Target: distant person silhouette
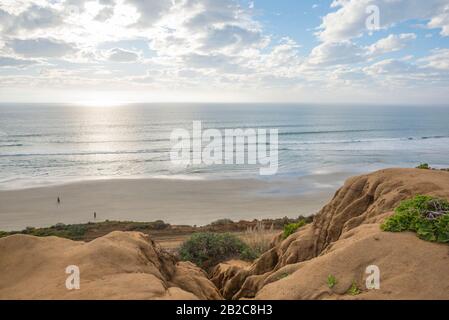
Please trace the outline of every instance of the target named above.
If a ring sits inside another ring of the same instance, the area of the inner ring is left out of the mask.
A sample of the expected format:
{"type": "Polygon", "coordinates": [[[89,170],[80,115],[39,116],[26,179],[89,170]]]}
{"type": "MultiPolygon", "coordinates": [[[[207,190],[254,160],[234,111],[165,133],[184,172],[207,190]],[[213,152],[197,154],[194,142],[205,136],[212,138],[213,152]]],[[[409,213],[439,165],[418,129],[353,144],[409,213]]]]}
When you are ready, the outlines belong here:
{"type": "Polygon", "coordinates": [[[96,220],[96,216],[97,216],[95,211],[94,214],[94,220],[96,220]]]}
{"type": "Polygon", "coordinates": [[[61,201],[60,200],[59,195],[57,198],[57,202],[59,205],[61,201]]]}

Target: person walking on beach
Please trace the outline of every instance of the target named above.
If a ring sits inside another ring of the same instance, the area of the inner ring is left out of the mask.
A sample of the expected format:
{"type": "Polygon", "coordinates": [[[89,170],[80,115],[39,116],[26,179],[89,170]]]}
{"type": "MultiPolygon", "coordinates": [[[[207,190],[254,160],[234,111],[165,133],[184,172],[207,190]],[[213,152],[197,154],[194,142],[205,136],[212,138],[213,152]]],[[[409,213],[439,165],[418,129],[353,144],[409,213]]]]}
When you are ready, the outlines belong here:
{"type": "Polygon", "coordinates": [[[58,195],[57,199],[57,203],[60,204],[60,197],[58,195]]]}
{"type": "Polygon", "coordinates": [[[96,212],[94,212],[94,220],[96,220],[96,212]]]}

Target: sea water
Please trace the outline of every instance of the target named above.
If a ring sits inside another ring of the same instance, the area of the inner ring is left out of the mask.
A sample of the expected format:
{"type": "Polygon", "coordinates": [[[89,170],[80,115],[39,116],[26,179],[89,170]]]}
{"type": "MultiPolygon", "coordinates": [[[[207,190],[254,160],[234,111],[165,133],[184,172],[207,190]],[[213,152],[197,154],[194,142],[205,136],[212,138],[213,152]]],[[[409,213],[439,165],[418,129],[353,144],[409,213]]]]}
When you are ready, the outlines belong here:
{"type": "Polygon", "coordinates": [[[435,167],[449,167],[449,108],[432,106],[391,106],[260,104],[204,104],[139,104],[116,106],[79,106],[71,104],[0,104],[0,189],[10,189],[89,179],[114,178],[143,178],[158,177],[193,179],[236,178],[260,178],[267,179],[304,176],[343,172],[360,173],[388,167],[413,167],[425,161],[435,167]],[[251,165],[195,165],[184,167],[174,165],[170,160],[170,151],[173,145],[169,135],[176,129],[191,130],[193,121],[200,121],[205,129],[260,128],[279,130],[279,168],[275,177],[259,177],[259,167],[251,165]]]}

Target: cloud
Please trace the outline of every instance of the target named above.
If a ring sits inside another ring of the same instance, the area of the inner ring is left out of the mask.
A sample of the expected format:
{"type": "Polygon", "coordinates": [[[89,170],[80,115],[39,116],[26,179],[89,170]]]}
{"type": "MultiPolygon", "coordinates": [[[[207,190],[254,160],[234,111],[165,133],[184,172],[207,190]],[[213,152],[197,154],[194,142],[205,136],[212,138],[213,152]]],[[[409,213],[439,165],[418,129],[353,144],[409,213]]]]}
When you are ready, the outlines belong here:
{"type": "Polygon", "coordinates": [[[204,26],[215,26],[218,24],[231,24],[242,23],[248,17],[243,10],[239,7],[235,1],[231,0],[223,0],[219,1],[213,0],[186,0],[182,8],[187,11],[193,13],[187,20],[185,24],[189,29],[204,30],[204,26]]]}
{"type": "Polygon", "coordinates": [[[447,7],[444,7],[443,11],[438,14],[435,17],[434,15],[430,21],[429,20],[428,27],[431,28],[440,28],[441,30],[441,35],[444,36],[449,36],[449,5],[445,6],[447,7]]]}
{"type": "MultiPolygon", "coordinates": [[[[278,90],[276,97],[294,97],[294,92],[320,92],[322,88],[330,88],[338,93],[344,87],[349,91],[362,88],[374,96],[389,86],[393,89],[408,86],[415,89],[436,83],[441,85],[447,82],[449,66],[449,49],[434,49],[426,54],[427,46],[418,52],[406,52],[410,56],[397,59],[386,59],[383,55],[406,48],[419,36],[421,41],[444,47],[448,34],[448,0],[334,0],[330,12],[323,17],[321,25],[307,25],[307,29],[299,32],[279,27],[266,10],[265,3],[260,3],[255,10],[253,1],[228,0],[28,0],[0,1],[0,63],[3,87],[14,83],[29,87],[52,86],[63,88],[90,86],[94,88],[161,88],[168,91],[178,88],[214,95],[210,89],[216,88],[218,93],[252,89],[256,97],[262,92],[269,96],[273,89],[278,90]],[[365,24],[367,16],[366,6],[379,5],[383,39],[370,40],[365,24]],[[34,64],[47,65],[47,70],[36,76],[34,67],[18,72],[11,68],[24,68],[34,64]],[[423,28],[434,29],[432,41],[424,39],[424,34],[430,32],[416,29],[417,25],[423,28]],[[316,28],[316,43],[309,41],[307,32],[316,28]],[[387,30],[394,25],[402,33],[396,34],[387,30]]],[[[308,5],[316,9],[309,12],[319,18],[318,1],[314,1],[308,5]]],[[[301,11],[296,18],[303,17],[301,11]]]]}
{"type": "Polygon", "coordinates": [[[113,48],[115,49],[111,49],[108,53],[108,60],[114,62],[136,62],[139,58],[139,54],[135,52],[119,48],[113,48]]]}
{"type": "Polygon", "coordinates": [[[212,29],[206,36],[203,40],[202,50],[211,50],[224,48],[229,47],[246,47],[256,45],[261,45],[262,35],[258,30],[252,30],[243,28],[239,26],[231,25],[227,25],[222,28],[212,29]]]}
{"type": "Polygon", "coordinates": [[[398,90],[403,86],[407,86],[415,89],[418,87],[422,90],[429,87],[442,85],[446,86],[449,85],[449,75],[446,70],[439,70],[428,65],[422,65],[405,60],[393,59],[386,59],[364,68],[364,72],[371,77],[373,81],[377,82],[381,86],[389,86],[398,90]]]}
{"type": "Polygon", "coordinates": [[[313,66],[326,66],[341,65],[352,64],[360,62],[365,60],[366,56],[366,52],[361,48],[349,41],[345,41],[341,42],[325,42],[315,47],[311,52],[307,60],[307,64],[313,66]]]}
{"type": "Polygon", "coordinates": [[[34,64],[38,63],[37,62],[33,60],[18,59],[18,58],[4,56],[0,56],[0,67],[25,67],[34,64]]]}
{"type": "Polygon", "coordinates": [[[172,8],[172,1],[168,0],[126,0],[126,4],[127,3],[135,7],[140,15],[138,22],[137,21],[136,26],[143,27],[150,27],[172,8]]]}
{"type": "Polygon", "coordinates": [[[405,61],[401,61],[396,59],[387,59],[376,63],[364,69],[367,74],[374,75],[382,75],[380,74],[387,75],[402,76],[405,74],[409,74],[416,73],[418,69],[416,66],[409,63],[405,61]]]}
{"type": "Polygon", "coordinates": [[[412,33],[408,33],[406,34],[402,34],[396,35],[392,34],[385,38],[379,40],[368,48],[370,54],[377,55],[398,51],[406,47],[409,42],[416,39],[416,34],[412,33]]]}
{"type": "Polygon", "coordinates": [[[380,15],[380,28],[388,28],[399,23],[410,20],[423,20],[430,21],[427,26],[430,28],[443,28],[443,33],[448,30],[449,26],[447,0],[394,0],[334,0],[331,7],[339,9],[324,16],[317,35],[323,41],[341,41],[359,37],[371,31],[366,28],[366,21],[369,15],[366,11],[368,6],[373,5],[378,6],[380,15]]]}
{"type": "Polygon", "coordinates": [[[78,50],[71,44],[57,40],[44,38],[37,38],[35,39],[14,39],[7,42],[8,47],[14,50],[14,52],[25,57],[33,57],[56,58],[60,58],[66,56],[66,55],[75,53],[78,50]]]}
{"type": "Polygon", "coordinates": [[[102,22],[104,22],[111,18],[114,14],[114,7],[110,7],[108,6],[103,8],[98,12],[98,13],[95,18],[95,20],[102,22]]]}
{"type": "Polygon", "coordinates": [[[14,15],[0,9],[0,24],[2,27],[4,33],[16,34],[21,31],[26,31],[38,29],[53,28],[63,23],[62,15],[57,11],[51,8],[39,6],[35,4],[31,4],[26,10],[17,15],[14,15]]]}
{"type": "Polygon", "coordinates": [[[218,70],[225,73],[235,74],[248,72],[249,70],[241,65],[236,57],[232,58],[229,56],[222,54],[206,55],[194,53],[189,55],[183,56],[183,62],[187,65],[193,68],[202,69],[209,69],[218,70]]]}
{"type": "Polygon", "coordinates": [[[430,55],[426,57],[419,60],[419,62],[424,63],[425,66],[436,69],[447,71],[449,71],[449,49],[437,49],[432,51],[430,55]]]}

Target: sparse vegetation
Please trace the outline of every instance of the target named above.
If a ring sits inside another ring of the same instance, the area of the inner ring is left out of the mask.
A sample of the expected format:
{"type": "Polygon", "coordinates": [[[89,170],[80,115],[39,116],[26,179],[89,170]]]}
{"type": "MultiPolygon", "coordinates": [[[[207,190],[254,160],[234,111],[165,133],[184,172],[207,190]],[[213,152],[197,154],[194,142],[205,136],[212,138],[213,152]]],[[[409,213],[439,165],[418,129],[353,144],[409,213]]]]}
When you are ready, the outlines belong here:
{"type": "Polygon", "coordinates": [[[427,163],[422,163],[415,168],[417,169],[431,170],[436,171],[449,171],[449,168],[436,168],[432,167],[427,163]]]}
{"type": "Polygon", "coordinates": [[[207,269],[221,262],[234,258],[245,260],[253,260],[257,256],[252,249],[235,235],[228,233],[195,233],[188,240],[184,242],[179,250],[179,255],[182,261],[190,261],[205,269],[207,269]]]}
{"type": "Polygon", "coordinates": [[[260,220],[254,227],[249,227],[245,233],[240,236],[240,237],[252,250],[257,257],[258,257],[270,249],[270,245],[271,241],[279,232],[274,230],[273,223],[270,227],[266,227],[260,220]]]}
{"type": "Polygon", "coordinates": [[[327,284],[330,289],[331,289],[337,284],[337,280],[334,275],[329,275],[327,278],[327,284]]]}
{"type": "Polygon", "coordinates": [[[358,287],[356,282],[354,280],[351,286],[348,291],[348,295],[349,294],[353,296],[359,295],[361,292],[361,291],[358,287]]]}
{"type": "Polygon", "coordinates": [[[103,235],[114,230],[129,231],[138,231],[143,232],[153,230],[163,230],[171,226],[159,220],[152,222],[129,222],[107,221],[95,223],[77,224],[68,225],[60,223],[50,227],[42,228],[38,228],[28,227],[22,231],[0,232],[0,238],[3,237],[15,234],[24,234],[42,237],[55,236],[75,240],[87,240],[89,232],[103,235]]]}
{"type": "Polygon", "coordinates": [[[446,199],[441,199],[429,196],[418,195],[413,198],[402,202],[395,210],[395,214],[386,220],[381,226],[382,230],[392,232],[398,232],[409,231],[416,232],[419,238],[425,240],[434,242],[449,243],[449,203],[446,199]]]}
{"type": "Polygon", "coordinates": [[[136,231],[155,230],[162,230],[167,229],[170,225],[161,220],[157,220],[153,222],[130,222],[127,231],[136,231]]]}
{"type": "Polygon", "coordinates": [[[223,219],[219,219],[215,221],[214,221],[210,224],[213,226],[220,226],[224,225],[233,224],[234,222],[230,219],[225,218],[223,219]]]}
{"type": "Polygon", "coordinates": [[[289,276],[290,274],[286,272],[284,272],[280,274],[277,278],[277,280],[280,280],[289,276]]]}
{"type": "Polygon", "coordinates": [[[57,224],[48,228],[37,228],[29,227],[19,232],[13,232],[5,233],[1,236],[5,236],[18,233],[23,234],[31,235],[41,237],[55,236],[68,239],[79,240],[83,238],[88,229],[88,225],[86,224],[64,225],[66,224],[57,224]]]}
{"type": "Polygon", "coordinates": [[[419,169],[423,169],[427,170],[431,169],[431,168],[428,163],[422,163],[415,168],[419,169]]]}
{"type": "Polygon", "coordinates": [[[291,223],[284,226],[283,236],[285,240],[287,238],[292,234],[295,233],[297,230],[307,224],[305,220],[301,220],[295,223],[291,223]]]}

